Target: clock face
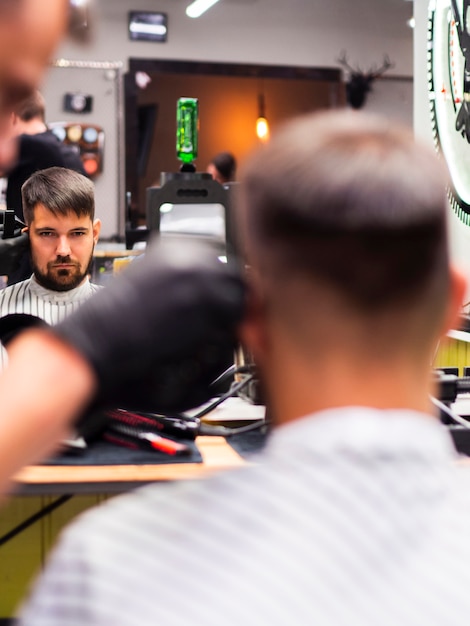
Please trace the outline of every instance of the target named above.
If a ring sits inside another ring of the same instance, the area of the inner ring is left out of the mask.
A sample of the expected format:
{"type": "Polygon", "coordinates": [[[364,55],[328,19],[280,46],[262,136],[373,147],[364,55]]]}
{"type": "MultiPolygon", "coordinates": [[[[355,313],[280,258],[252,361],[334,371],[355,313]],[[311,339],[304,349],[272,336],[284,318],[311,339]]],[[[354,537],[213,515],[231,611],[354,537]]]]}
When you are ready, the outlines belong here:
{"type": "Polygon", "coordinates": [[[452,184],[449,193],[452,208],[464,224],[470,225],[470,0],[431,0],[429,4],[428,37],[428,78],[430,107],[435,144],[438,151],[445,158],[450,172],[452,184]]]}

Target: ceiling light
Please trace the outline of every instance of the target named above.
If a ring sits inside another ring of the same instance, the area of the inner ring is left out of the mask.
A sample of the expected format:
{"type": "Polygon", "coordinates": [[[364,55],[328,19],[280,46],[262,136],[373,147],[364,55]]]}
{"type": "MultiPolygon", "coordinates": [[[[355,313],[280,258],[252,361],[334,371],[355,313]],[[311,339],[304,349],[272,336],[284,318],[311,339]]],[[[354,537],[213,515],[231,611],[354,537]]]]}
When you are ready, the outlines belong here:
{"type": "Polygon", "coordinates": [[[167,29],[165,25],[161,24],[140,24],[132,23],[129,27],[130,32],[140,34],[155,35],[159,36],[166,35],[167,29]]]}
{"type": "Polygon", "coordinates": [[[128,15],[129,22],[128,23],[129,36],[131,40],[139,40],[158,42],[166,42],[167,38],[168,22],[166,13],[147,11],[130,11],[128,15]]]}
{"type": "Polygon", "coordinates": [[[270,131],[269,130],[269,125],[266,117],[265,108],[265,104],[264,93],[260,93],[258,96],[258,117],[256,121],[256,134],[260,141],[265,142],[269,140],[270,131]]]}
{"type": "Polygon", "coordinates": [[[203,14],[207,10],[215,4],[219,0],[195,0],[186,8],[186,13],[189,17],[196,18],[203,14]]]}

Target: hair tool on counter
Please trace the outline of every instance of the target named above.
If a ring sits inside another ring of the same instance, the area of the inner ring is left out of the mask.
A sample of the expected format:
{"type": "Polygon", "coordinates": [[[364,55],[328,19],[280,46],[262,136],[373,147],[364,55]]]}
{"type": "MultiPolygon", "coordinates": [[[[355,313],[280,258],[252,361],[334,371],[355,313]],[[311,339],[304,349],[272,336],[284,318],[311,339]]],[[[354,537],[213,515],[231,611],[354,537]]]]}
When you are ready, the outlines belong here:
{"type": "Polygon", "coordinates": [[[182,442],[174,440],[154,432],[153,425],[148,427],[144,426],[141,420],[133,418],[131,414],[125,411],[112,411],[109,416],[113,418],[108,423],[107,428],[103,434],[103,438],[108,441],[125,447],[138,448],[142,447],[155,450],[167,454],[174,456],[189,455],[191,452],[191,447],[182,442]]]}
{"type": "Polygon", "coordinates": [[[226,437],[264,427],[267,423],[265,418],[256,420],[244,426],[232,427],[204,423],[203,418],[215,409],[227,399],[238,395],[250,384],[255,380],[254,364],[247,365],[232,365],[210,385],[215,388],[234,376],[238,376],[241,378],[233,382],[228,390],[200,409],[192,415],[185,414],[169,415],[148,412],[132,411],[120,408],[106,411],[107,422],[104,434],[108,440],[110,436],[122,435],[142,440],[144,435],[151,437],[156,434],[161,438],[168,438],[182,440],[193,440],[199,435],[226,437]]]}
{"type": "Polygon", "coordinates": [[[431,397],[431,401],[439,411],[440,420],[446,427],[453,441],[455,447],[458,452],[470,456],[470,417],[469,410],[470,376],[459,377],[454,374],[450,374],[438,369],[434,371],[436,387],[436,394],[439,398],[431,397]]]}
{"type": "Polygon", "coordinates": [[[454,374],[450,374],[438,369],[434,371],[435,382],[437,389],[438,398],[431,397],[433,404],[440,409],[440,420],[445,424],[449,424],[458,423],[470,430],[470,421],[458,415],[451,407],[456,401],[460,394],[470,394],[470,376],[459,377],[454,374]]]}

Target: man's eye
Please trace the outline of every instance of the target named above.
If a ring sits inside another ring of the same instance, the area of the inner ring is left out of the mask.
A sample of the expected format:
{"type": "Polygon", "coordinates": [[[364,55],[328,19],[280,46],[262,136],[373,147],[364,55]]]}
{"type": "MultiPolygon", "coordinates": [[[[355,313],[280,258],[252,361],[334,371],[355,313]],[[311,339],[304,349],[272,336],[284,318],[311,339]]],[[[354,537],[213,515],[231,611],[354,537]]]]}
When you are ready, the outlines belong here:
{"type": "Polygon", "coordinates": [[[41,237],[50,237],[54,236],[54,233],[51,231],[43,231],[39,233],[40,238],[41,237]]]}
{"type": "Polygon", "coordinates": [[[82,231],[74,231],[74,232],[70,234],[74,237],[78,237],[85,236],[86,234],[86,232],[82,231]]]}

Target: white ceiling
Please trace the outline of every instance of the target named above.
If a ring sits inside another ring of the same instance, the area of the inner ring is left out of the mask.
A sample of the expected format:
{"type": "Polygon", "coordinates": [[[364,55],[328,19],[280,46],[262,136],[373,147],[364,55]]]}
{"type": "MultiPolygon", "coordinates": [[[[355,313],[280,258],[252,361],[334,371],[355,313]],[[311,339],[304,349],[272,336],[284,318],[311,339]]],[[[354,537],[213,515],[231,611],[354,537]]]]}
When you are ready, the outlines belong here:
{"type": "Polygon", "coordinates": [[[411,76],[413,71],[413,31],[405,24],[412,15],[413,3],[405,0],[221,0],[198,19],[187,18],[184,10],[191,0],[92,0],[97,17],[94,42],[88,49],[79,51],[69,47],[63,55],[73,58],[78,55],[96,59],[126,59],[133,56],[192,60],[291,65],[337,66],[337,57],[342,49],[346,50],[351,63],[365,70],[374,64],[380,64],[384,54],[388,54],[396,66],[390,73],[411,76]],[[129,42],[126,31],[128,10],[148,10],[167,12],[169,21],[169,35],[167,44],[161,45],[129,42]]]}

